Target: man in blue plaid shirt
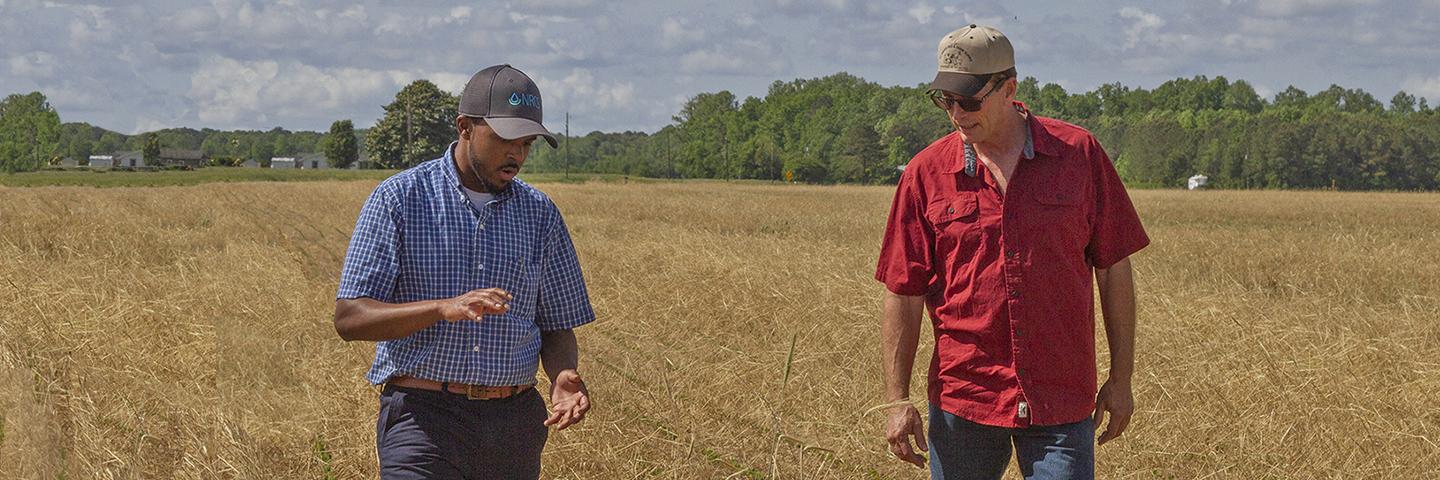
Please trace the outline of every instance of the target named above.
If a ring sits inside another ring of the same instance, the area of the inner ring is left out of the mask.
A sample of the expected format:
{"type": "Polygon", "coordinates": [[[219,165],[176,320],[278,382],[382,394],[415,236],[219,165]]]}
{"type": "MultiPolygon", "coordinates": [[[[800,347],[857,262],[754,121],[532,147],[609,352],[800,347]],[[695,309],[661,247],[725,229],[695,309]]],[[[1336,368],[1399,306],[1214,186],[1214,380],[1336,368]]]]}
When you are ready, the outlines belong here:
{"type": "Polygon", "coordinates": [[[528,76],[506,64],[476,72],[462,93],[456,124],[459,136],[442,157],[408,169],[380,183],[363,206],[346,255],[337,297],[334,327],[343,339],[377,341],[375,360],[366,378],[373,384],[384,384],[377,423],[377,445],[382,479],[537,478],[548,425],[561,430],[582,420],[590,407],[587,388],[577,372],[578,348],[573,329],[594,319],[573,245],[558,209],[546,195],[515,178],[537,137],[555,146],[554,136],[543,125],[539,89],[528,76]],[[551,379],[550,412],[534,386],[538,363],[551,379]]]}

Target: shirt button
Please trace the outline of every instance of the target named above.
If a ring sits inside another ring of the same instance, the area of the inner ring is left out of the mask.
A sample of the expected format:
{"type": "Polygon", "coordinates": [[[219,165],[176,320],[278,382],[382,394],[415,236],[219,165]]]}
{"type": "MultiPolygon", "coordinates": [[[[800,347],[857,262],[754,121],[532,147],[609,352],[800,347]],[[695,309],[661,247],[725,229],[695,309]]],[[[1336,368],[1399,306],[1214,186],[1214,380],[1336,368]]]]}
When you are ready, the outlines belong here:
{"type": "Polygon", "coordinates": [[[478,345],[473,347],[473,351],[476,352],[480,352],[481,348],[478,345]]]}
{"type": "Polygon", "coordinates": [[[1013,298],[1018,298],[1020,297],[1020,293],[1018,290],[1012,289],[1009,292],[1010,297],[1013,298]]]}
{"type": "Polygon", "coordinates": [[[481,264],[477,264],[477,269],[482,270],[484,269],[484,265],[482,262],[481,264]]]}
{"type": "Polygon", "coordinates": [[[485,229],[485,225],[484,224],[480,224],[478,227],[479,230],[483,230],[485,229]]]}

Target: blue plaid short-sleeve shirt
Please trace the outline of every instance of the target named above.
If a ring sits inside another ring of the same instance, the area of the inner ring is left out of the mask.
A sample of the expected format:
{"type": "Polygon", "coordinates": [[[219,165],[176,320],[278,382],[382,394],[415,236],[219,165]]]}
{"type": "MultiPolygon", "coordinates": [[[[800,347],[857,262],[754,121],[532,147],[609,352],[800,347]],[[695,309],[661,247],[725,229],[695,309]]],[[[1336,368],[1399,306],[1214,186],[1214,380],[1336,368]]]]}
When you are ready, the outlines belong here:
{"type": "Polygon", "coordinates": [[[398,375],[450,382],[500,386],[534,383],[541,345],[540,332],[573,328],[595,320],[570,235],[557,208],[545,194],[516,178],[509,188],[484,205],[473,205],[462,188],[452,155],[453,143],[444,156],[399,173],[380,183],[362,207],[344,262],[336,299],[372,298],[387,303],[404,303],[453,297],[478,288],[502,288],[514,296],[507,314],[485,316],[482,321],[440,322],[402,339],[377,342],[375,361],[366,378],[374,385],[398,375]]]}

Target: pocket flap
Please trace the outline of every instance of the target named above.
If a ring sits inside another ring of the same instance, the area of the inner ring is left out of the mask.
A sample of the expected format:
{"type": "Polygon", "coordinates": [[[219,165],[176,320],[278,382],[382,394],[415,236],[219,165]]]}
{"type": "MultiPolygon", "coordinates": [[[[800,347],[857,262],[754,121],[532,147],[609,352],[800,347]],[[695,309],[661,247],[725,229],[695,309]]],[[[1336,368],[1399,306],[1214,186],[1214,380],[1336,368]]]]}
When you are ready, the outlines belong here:
{"type": "Polygon", "coordinates": [[[927,207],[926,216],[934,226],[972,215],[978,210],[978,200],[973,193],[966,193],[947,199],[936,201],[927,207]]]}

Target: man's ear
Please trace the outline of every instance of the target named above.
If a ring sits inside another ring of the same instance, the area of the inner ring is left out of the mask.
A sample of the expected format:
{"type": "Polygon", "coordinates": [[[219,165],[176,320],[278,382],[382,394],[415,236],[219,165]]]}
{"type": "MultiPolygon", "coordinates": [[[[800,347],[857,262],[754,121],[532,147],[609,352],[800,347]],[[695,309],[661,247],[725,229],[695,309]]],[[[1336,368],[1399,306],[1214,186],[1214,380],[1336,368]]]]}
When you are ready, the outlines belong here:
{"type": "Polygon", "coordinates": [[[468,118],[463,115],[457,115],[455,123],[456,127],[461,139],[468,140],[470,135],[473,130],[473,127],[468,118]]]}

